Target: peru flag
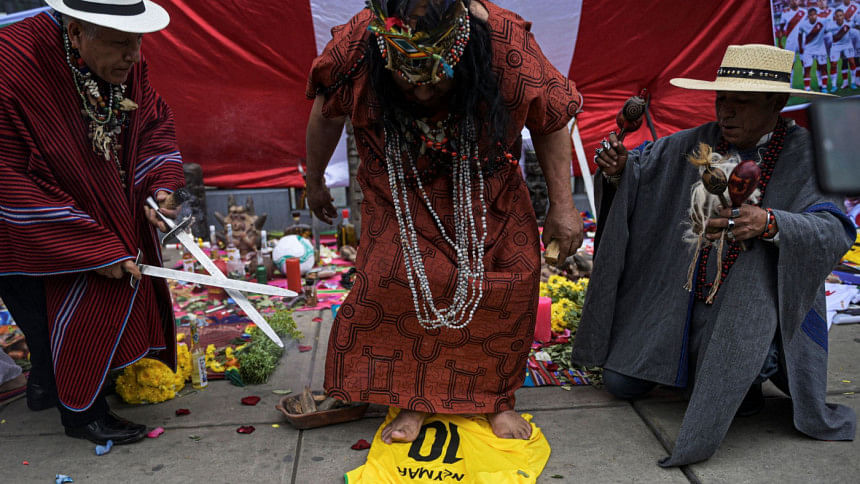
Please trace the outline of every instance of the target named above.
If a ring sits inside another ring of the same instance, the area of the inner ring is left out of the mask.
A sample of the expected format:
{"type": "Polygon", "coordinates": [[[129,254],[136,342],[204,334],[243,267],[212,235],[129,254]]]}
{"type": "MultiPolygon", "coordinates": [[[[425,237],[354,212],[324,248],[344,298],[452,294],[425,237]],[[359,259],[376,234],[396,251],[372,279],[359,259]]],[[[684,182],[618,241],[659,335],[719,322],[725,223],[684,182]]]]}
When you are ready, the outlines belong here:
{"type": "MultiPolygon", "coordinates": [[[[183,159],[203,165],[206,184],[227,188],[296,187],[303,184],[297,167],[305,158],[305,127],[312,104],[303,95],[311,62],[329,40],[331,27],[345,22],[364,6],[364,0],[292,0],[287,2],[160,0],[172,17],[169,28],[146,36],[144,47],[154,84],[174,110],[183,159]]],[[[577,124],[587,153],[591,153],[601,139],[615,127],[614,118],[626,99],[646,87],[651,94],[651,114],[659,137],[712,120],[714,93],[681,90],[668,85],[671,77],[713,78],[727,44],[772,43],[770,3],[741,0],[691,3],[685,0],[593,2],[578,0],[496,0],[496,4],[514,11],[530,22],[542,50],[553,64],[575,81],[586,102],[577,124]]],[[[346,184],[345,152],[340,150],[333,159],[328,181],[334,185],[346,184]]],[[[646,127],[628,137],[631,146],[651,137],[646,127]]]]}

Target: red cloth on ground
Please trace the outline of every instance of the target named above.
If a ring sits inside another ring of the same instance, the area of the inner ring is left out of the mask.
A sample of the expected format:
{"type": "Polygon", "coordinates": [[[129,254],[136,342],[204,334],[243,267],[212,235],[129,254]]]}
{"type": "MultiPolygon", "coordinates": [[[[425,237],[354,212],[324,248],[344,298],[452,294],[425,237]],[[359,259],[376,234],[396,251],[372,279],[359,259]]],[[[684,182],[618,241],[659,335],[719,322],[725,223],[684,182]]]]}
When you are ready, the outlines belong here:
{"type": "Polygon", "coordinates": [[[115,163],[94,153],[87,135],[88,123],[81,117],[81,103],[64,53],[60,26],[50,14],[43,13],[0,30],[0,166],[0,274],[44,276],[54,367],[60,401],[71,410],[88,409],[101,388],[108,369],[126,366],[154,350],[168,348],[160,355],[168,364],[175,365],[175,339],[172,306],[165,282],[146,278],[133,289],[127,279],[107,279],[92,270],[135,257],[140,248],[143,262],[160,266],[160,251],[156,233],[143,214],[145,199],[159,189],[171,191],[184,184],[180,155],[175,140],[172,112],[149,84],[145,60],[134,66],[128,77],[126,95],[140,106],[131,113],[129,126],[123,128],[121,161],[128,173],[127,190],[122,188],[115,163]]]}
{"type": "MultiPolygon", "coordinates": [[[[331,332],[327,355],[325,385],[329,395],[345,400],[369,402],[437,413],[481,413],[505,411],[514,407],[514,391],[521,386],[534,329],[540,267],[537,225],[529,195],[518,169],[507,163],[485,180],[485,199],[488,207],[485,263],[484,298],[467,328],[425,330],[418,323],[406,275],[384,157],[384,142],[380,120],[381,114],[370,85],[367,62],[358,66],[351,81],[328,93],[323,112],[328,117],[350,114],[362,163],[357,175],[363,189],[362,230],[356,264],[358,270],[355,285],[339,310],[331,332]]],[[[510,115],[508,148],[518,144],[518,136],[524,124],[535,134],[546,134],[564,127],[580,106],[577,91],[544,57],[522,18],[485,1],[487,6],[494,54],[493,62],[510,115]]],[[[333,29],[334,38],[313,65],[307,94],[311,99],[322,89],[336,84],[361,56],[368,44],[370,13],[364,9],[347,24],[333,29]]],[[[413,196],[410,204],[430,284],[437,303],[452,298],[457,263],[452,248],[442,240],[428,209],[413,196]]],[[[448,233],[453,233],[450,176],[440,176],[424,186],[448,233]]],[[[484,142],[480,152],[488,152],[484,142]]]]}

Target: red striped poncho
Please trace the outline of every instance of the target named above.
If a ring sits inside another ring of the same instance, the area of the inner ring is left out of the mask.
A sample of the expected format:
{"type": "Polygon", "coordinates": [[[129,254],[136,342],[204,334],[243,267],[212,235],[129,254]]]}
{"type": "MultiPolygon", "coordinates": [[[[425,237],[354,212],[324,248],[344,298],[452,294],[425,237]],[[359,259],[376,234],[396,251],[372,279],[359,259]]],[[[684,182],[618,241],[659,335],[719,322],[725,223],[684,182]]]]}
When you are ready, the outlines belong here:
{"type": "Polygon", "coordinates": [[[92,270],[135,257],[140,248],[143,262],[160,265],[160,252],[156,231],[145,219],[143,208],[146,197],[161,189],[171,191],[185,184],[171,110],[149,84],[146,64],[143,60],[129,73],[126,95],[138,104],[121,136],[121,161],[128,173],[127,190],[122,187],[115,162],[93,152],[72,75],[65,61],[60,27],[52,15],[44,13],[0,30],[0,160],[0,275],[44,276],[53,361],[60,402],[73,411],[88,409],[99,392],[109,369],[121,368],[157,349],[168,364],[175,364],[175,331],[169,293],[163,281],[146,278],[133,289],[128,279],[114,280],[99,275],[92,270]]]}

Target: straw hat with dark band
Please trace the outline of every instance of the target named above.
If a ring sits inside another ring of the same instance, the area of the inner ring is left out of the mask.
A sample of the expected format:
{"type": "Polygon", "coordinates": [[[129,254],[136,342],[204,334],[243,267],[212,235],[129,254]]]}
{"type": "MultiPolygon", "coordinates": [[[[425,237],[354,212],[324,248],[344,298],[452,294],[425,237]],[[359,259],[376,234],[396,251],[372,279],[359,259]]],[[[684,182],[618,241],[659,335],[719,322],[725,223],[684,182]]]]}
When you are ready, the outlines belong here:
{"type": "Polygon", "coordinates": [[[170,20],[169,15],[162,7],[148,0],[45,0],[50,7],[62,14],[97,25],[129,33],[148,33],[157,31],[166,27],[170,20]]]}
{"type": "Polygon", "coordinates": [[[833,95],[791,88],[790,78],[795,58],[794,52],[764,44],[729,45],[713,82],[684,78],[674,78],[669,81],[672,85],[686,89],[699,90],[786,93],[796,96],[810,98],[831,97],[833,95]]]}

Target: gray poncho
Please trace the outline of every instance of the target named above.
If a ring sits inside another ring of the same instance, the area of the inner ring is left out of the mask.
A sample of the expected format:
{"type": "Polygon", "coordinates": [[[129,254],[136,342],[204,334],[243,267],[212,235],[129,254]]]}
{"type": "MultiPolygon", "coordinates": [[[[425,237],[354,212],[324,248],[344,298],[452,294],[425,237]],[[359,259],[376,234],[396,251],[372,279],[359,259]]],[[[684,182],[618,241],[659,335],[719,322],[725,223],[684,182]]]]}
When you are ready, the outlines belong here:
{"type": "MultiPolygon", "coordinates": [[[[677,387],[692,387],[690,400],[672,455],[660,463],[664,466],[684,465],[710,458],[722,441],[743,398],[762,366],[775,335],[779,336],[784,355],[779,364],[793,401],[795,428],[812,437],[825,440],[853,440],[857,418],[850,408],[825,403],[827,360],[824,279],[852,244],[856,231],[833,202],[817,191],[808,132],[801,128],[790,128],[761,206],[773,209],[779,229],[779,246],[756,239],[748,241],[749,250],[741,253],[719,290],[712,308],[716,316],[698,348],[691,348],[690,321],[695,301],[684,287],[695,247],[681,241],[690,205],[690,187],[700,178],[698,169],[685,160],[700,141],[715,147],[719,139],[719,126],[711,123],[661,139],[640,151],[631,151],[620,184],[603,221],[603,230],[573,351],[573,362],[589,366],[602,366],[628,376],[677,387]],[[688,382],[691,367],[695,367],[694,377],[688,382]]],[[[710,271],[714,271],[717,257],[712,254],[710,271]]]]}

